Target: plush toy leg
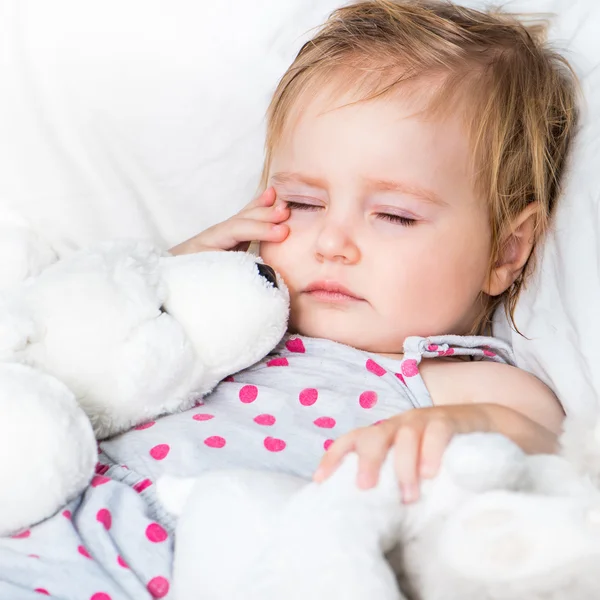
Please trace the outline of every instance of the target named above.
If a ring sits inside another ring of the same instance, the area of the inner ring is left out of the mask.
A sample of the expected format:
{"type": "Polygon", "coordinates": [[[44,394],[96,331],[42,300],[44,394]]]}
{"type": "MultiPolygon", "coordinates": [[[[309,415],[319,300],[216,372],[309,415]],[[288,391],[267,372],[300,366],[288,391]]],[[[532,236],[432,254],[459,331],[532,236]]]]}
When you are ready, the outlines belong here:
{"type": "Polygon", "coordinates": [[[187,479],[168,476],[160,478],[157,484],[158,497],[168,511],[179,517],[177,528],[173,578],[175,583],[173,589],[177,600],[231,600],[237,596],[241,579],[252,578],[251,569],[259,554],[269,546],[279,515],[293,494],[306,484],[303,480],[290,476],[259,471],[230,470],[206,473],[200,477],[187,479]]]}
{"type": "Polygon", "coordinates": [[[97,448],[90,422],[67,387],[54,378],[21,364],[0,363],[0,479],[2,486],[0,497],[0,535],[6,535],[25,528],[50,516],[84,489],[92,476],[97,459],[97,448]]]}
{"type": "Polygon", "coordinates": [[[174,587],[178,600],[202,598],[210,600],[329,600],[336,598],[347,600],[402,600],[394,575],[383,556],[395,543],[403,512],[391,463],[386,464],[378,488],[363,492],[356,487],[357,457],[351,455],[328,481],[320,485],[312,484],[284,475],[261,472],[237,471],[209,473],[195,480],[182,481],[164,477],[158,483],[158,495],[168,510],[181,515],[177,526],[174,571],[174,587]]]}
{"type": "Polygon", "coordinates": [[[280,515],[274,532],[252,567],[246,573],[235,596],[235,600],[329,600],[336,598],[347,600],[399,600],[404,598],[398,588],[395,577],[384,555],[397,543],[401,522],[405,513],[390,458],[385,464],[377,487],[366,491],[358,489],[356,482],[358,467],[357,455],[348,456],[332,477],[322,484],[310,484],[293,496],[280,515]]]}
{"type": "Polygon", "coordinates": [[[587,600],[600,597],[600,495],[588,496],[553,497],[504,491],[497,491],[472,498],[447,522],[440,533],[438,546],[430,552],[434,560],[424,562],[423,581],[433,582],[442,580],[446,582],[445,590],[424,589],[422,597],[428,600],[455,600],[469,598],[503,600],[587,600]]]}

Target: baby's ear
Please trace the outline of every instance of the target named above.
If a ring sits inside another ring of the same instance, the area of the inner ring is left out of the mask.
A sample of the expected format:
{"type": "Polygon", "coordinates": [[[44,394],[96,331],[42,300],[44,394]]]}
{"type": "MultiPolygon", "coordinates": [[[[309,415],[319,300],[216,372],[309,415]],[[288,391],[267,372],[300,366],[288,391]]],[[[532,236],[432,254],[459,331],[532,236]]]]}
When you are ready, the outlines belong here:
{"type": "Polygon", "coordinates": [[[497,261],[483,290],[488,296],[499,296],[512,285],[522,272],[533,250],[535,242],[535,230],[539,208],[538,203],[531,203],[513,222],[508,233],[502,242],[500,254],[497,261]]]}

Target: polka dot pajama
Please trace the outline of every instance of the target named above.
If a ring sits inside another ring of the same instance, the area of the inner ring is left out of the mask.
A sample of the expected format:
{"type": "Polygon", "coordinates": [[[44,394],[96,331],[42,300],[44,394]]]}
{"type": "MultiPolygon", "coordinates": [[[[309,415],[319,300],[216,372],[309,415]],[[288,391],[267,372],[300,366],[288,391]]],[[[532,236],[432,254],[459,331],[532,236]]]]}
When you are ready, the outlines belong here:
{"type": "Polygon", "coordinates": [[[337,437],[353,429],[375,423],[410,409],[431,406],[431,399],[418,370],[421,359],[456,355],[512,363],[509,347],[492,338],[450,336],[406,339],[403,360],[382,357],[327,340],[295,336],[285,338],[267,358],[226,380],[192,409],[151,421],[101,444],[96,476],[86,492],[48,520],[13,537],[0,539],[0,599],[37,599],[45,595],[66,600],[104,600],[172,598],[170,581],[173,546],[173,522],[157,502],[153,483],[164,473],[193,477],[209,469],[236,467],[280,471],[310,479],[324,452],[337,437]]]}

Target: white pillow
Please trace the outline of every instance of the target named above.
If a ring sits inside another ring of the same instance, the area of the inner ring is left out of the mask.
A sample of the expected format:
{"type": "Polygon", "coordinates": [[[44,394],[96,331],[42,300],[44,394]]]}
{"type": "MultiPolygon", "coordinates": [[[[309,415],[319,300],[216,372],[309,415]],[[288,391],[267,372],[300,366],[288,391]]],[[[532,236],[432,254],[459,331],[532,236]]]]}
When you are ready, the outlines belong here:
{"type": "Polygon", "coordinates": [[[551,234],[539,252],[538,269],[518,303],[515,321],[524,337],[509,329],[502,313],[497,314],[497,334],[510,340],[514,348],[518,365],[538,376],[555,390],[568,415],[587,414],[587,410],[600,406],[600,162],[600,3],[595,0],[549,0],[545,2],[508,2],[506,8],[526,11],[535,6],[559,14],[552,21],[550,36],[557,48],[562,48],[580,76],[584,94],[581,130],[576,140],[563,196],[560,201],[551,234]]]}
{"type": "Polygon", "coordinates": [[[275,84],[307,37],[306,32],[323,21],[340,0],[102,0],[0,0],[0,222],[7,205],[31,220],[54,241],[71,240],[76,246],[115,236],[150,237],[168,247],[229,216],[255,196],[263,153],[264,115],[275,84]]]}

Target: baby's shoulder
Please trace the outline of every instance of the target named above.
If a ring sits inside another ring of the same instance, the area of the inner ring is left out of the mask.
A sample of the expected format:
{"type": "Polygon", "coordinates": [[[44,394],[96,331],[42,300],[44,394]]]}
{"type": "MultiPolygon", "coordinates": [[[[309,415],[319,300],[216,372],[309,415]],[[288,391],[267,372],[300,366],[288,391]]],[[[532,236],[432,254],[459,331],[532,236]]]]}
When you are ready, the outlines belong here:
{"type": "Polygon", "coordinates": [[[470,361],[445,358],[441,359],[423,359],[420,366],[421,375],[431,395],[434,404],[462,404],[474,402],[479,403],[491,402],[504,404],[503,398],[514,397],[525,398],[532,395],[553,394],[540,380],[530,373],[509,364],[485,360],[481,361],[470,361]]]}

